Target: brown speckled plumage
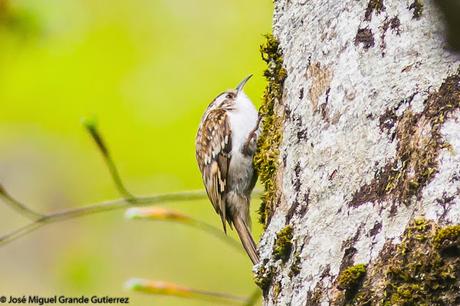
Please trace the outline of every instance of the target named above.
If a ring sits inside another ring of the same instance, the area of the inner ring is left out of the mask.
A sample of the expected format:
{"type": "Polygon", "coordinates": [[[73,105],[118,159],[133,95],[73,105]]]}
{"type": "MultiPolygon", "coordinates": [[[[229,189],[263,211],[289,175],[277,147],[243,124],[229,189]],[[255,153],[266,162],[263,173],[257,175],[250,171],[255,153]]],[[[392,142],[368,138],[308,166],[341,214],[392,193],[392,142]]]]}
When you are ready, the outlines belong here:
{"type": "Polygon", "coordinates": [[[207,115],[206,119],[200,127],[198,131],[196,143],[196,157],[208,195],[215,210],[221,217],[224,230],[226,232],[226,210],[224,201],[226,189],[228,170],[230,162],[231,144],[231,132],[227,116],[225,109],[219,108],[210,111],[207,115]]]}
{"type": "Polygon", "coordinates": [[[257,112],[247,96],[242,92],[242,88],[248,77],[234,90],[230,90],[219,95],[208,107],[202,119],[196,138],[196,157],[205,187],[209,198],[215,210],[220,216],[225,233],[227,222],[231,228],[234,225],[245,249],[253,262],[257,264],[258,260],[256,245],[250,233],[249,201],[251,192],[256,181],[257,177],[252,165],[252,158],[255,151],[257,132],[257,112]]]}

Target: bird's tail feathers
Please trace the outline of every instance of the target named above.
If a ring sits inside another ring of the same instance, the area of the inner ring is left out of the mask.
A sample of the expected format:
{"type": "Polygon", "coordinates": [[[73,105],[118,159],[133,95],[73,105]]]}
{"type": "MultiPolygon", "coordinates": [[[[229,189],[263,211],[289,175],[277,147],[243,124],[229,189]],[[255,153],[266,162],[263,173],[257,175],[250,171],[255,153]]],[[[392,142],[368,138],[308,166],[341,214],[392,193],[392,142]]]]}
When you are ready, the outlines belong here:
{"type": "Polygon", "coordinates": [[[257,251],[257,247],[253,239],[250,231],[248,226],[244,220],[240,217],[236,216],[233,221],[234,226],[242,243],[242,244],[248,255],[253,263],[253,264],[257,264],[259,261],[259,256],[257,251]]]}

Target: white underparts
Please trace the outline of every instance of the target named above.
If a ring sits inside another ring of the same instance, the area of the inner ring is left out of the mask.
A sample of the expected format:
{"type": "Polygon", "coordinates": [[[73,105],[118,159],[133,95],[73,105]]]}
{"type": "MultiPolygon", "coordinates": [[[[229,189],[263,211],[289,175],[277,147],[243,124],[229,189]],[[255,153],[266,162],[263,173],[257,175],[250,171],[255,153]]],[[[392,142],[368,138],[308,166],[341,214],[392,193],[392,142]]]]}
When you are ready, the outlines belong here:
{"type": "Polygon", "coordinates": [[[230,121],[230,126],[232,133],[232,155],[237,152],[241,152],[241,149],[246,142],[250,133],[255,129],[257,122],[258,114],[253,104],[246,95],[242,91],[238,95],[234,109],[228,112],[229,117],[230,121]]]}
{"type": "Polygon", "coordinates": [[[228,191],[231,196],[227,198],[227,204],[229,209],[240,214],[241,217],[249,224],[249,200],[254,172],[251,155],[246,155],[242,153],[242,149],[248,140],[250,133],[255,129],[257,122],[258,114],[254,106],[247,96],[243,92],[239,93],[234,106],[228,113],[231,131],[232,131],[232,150],[227,183],[228,191]]]}

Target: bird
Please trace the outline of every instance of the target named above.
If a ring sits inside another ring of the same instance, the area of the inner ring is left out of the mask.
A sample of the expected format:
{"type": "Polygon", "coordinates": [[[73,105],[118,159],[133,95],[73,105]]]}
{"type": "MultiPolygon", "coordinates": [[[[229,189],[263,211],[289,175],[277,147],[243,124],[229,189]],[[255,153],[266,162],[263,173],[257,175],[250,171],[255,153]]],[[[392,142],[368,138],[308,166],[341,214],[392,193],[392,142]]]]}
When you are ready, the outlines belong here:
{"type": "Polygon", "coordinates": [[[243,91],[245,85],[252,75],[250,75],[241,81],[235,89],[230,89],[220,94],[209,104],[202,117],[196,137],[196,157],[198,165],[207,194],[216,212],[220,216],[224,232],[227,233],[227,222],[230,228],[235,228],[242,244],[253,264],[257,264],[259,260],[256,244],[250,232],[251,223],[249,210],[251,193],[257,180],[257,173],[253,165],[253,157],[256,151],[260,117],[255,107],[249,98],[243,91]]]}

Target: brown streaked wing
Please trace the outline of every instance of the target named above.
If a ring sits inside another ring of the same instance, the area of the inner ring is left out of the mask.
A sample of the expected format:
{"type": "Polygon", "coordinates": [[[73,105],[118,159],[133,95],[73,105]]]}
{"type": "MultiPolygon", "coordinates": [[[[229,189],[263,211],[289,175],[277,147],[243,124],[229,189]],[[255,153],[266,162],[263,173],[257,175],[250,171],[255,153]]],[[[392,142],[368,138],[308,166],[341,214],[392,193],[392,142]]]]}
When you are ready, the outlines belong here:
{"type": "Polygon", "coordinates": [[[208,196],[216,212],[220,215],[225,233],[226,231],[226,210],[224,201],[226,190],[227,178],[231,155],[231,132],[227,114],[224,109],[216,109],[209,112],[204,121],[201,125],[198,132],[196,142],[196,156],[208,196]]]}

